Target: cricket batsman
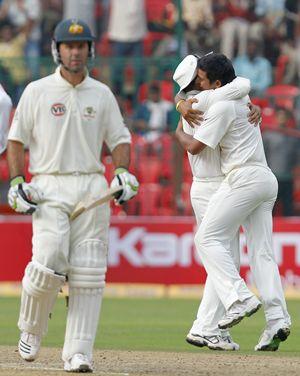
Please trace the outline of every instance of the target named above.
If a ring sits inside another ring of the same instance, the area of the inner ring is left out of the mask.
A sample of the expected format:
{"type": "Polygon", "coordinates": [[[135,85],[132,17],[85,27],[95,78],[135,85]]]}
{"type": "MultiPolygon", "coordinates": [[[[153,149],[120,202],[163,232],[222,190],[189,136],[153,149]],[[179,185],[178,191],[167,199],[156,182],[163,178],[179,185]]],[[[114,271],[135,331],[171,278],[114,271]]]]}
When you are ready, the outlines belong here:
{"type": "Polygon", "coordinates": [[[22,294],[18,326],[21,332],[18,349],[21,357],[30,362],[37,358],[43,336],[47,333],[48,319],[59,291],[67,279],[69,287],[69,299],[65,338],[62,356],[65,370],[71,372],[93,372],[92,352],[99,319],[107,266],[108,238],[110,215],[109,203],[104,204],[84,213],[72,222],[69,218],[77,203],[88,195],[96,197],[107,190],[108,184],[104,176],[104,167],[100,159],[103,142],[110,148],[115,168],[115,176],[111,183],[112,188],[119,185],[123,188],[115,200],[121,204],[137,194],[139,183],[129,171],[131,136],[124,123],[114,95],[107,86],[89,77],[87,67],[88,61],[94,58],[94,38],[88,25],[79,19],[68,19],[60,22],[55,29],[52,44],[52,54],[58,66],[54,74],[30,83],[26,88],[17,107],[8,138],[8,159],[11,181],[8,196],[9,205],[18,213],[32,214],[33,229],[32,248],[32,258],[26,268],[22,282],[22,294]],[[24,182],[24,145],[28,145],[30,153],[30,171],[33,176],[32,182],[24,182]]]}

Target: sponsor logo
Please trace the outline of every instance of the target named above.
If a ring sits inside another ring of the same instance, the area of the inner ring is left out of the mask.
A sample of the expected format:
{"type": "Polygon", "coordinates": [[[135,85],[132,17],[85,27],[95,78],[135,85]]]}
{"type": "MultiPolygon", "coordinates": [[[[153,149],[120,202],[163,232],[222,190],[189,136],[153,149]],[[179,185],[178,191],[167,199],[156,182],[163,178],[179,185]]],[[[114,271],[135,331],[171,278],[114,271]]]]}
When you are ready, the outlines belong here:
{"type": "Polygon", "coordinates": [[[172,267],[176,265],[186,268],[191,266],[194,262],[199,265],[202,265],[198,255],[194,247],[194,237],[193,233],[185,233],[181,235],[166,232],[164,233],[150,232],[144,227],[135,227],[122,235],[117,227],[111,227],[109,235],[110,248],[109,257],[109,265],[116,267],[120,265],[122,258],[126,259],[129,264],[134,267],[143,267],[147,266],[156,267],[172,267]]]}
{"type": "Polygon", "coordinates": [[[75,21],[69,28],[69,32],[72,34],[82,34],[84,30],[83,26],[78,24],[75,21]]]}
{"type": "MultiPolygon", "coordinates": [[[[110,247],[109,260],[109,265],[115,267],[120,265],[123,258],[133,267],[143,267],[147,266],[154,267],[170,267],[179,266],[183,268],[190,268],[193,264],[202,265],[201,261],[194,245],[194,234],[191,232],[180,234],[165,232],[164,233],[148,231],[146,227],[135,227],[121,235],[120,228],[111,226],[109,236],[110,247]]],[[[273,237],[275,258],[279,266],[293,265],[296,268],[300,267],[300,237],[299,233],[289,232],[274,232],[273,237]],[[285,249],[287,247],[291,247],[293,251],[285,249]]],[[[240,234],[241,267],[249,267],[249,256],[246,250],[246,239],[244,234],[240,234]]]]}
{"type": "Polygon", "coordinates": [[[55,116],[63,116],[65,113],[66,112],[66,108],[64,104],[60,103],[56,103],[51,106],[51,113],[55,116]]]}
{"type": "Polygon", "coordinates": [[[83,116],[88,119],[92,119],[95,118],[96,112],[92,106],[88,106],[90,107],[86,107],[84,110],[83,116]]]}

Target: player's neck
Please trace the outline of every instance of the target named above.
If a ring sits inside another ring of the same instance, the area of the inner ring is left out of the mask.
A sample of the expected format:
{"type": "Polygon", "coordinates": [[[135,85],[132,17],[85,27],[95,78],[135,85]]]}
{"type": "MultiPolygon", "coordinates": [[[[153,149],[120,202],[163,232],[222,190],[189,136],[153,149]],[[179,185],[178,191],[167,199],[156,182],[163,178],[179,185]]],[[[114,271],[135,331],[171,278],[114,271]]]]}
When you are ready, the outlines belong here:
{"type": "Polygon", "coordinates": [[[85,75],[85,71],[81,71],[77,73],[71,72],[66,69],[62,66],[61,67],[60,71],[63,78],[67,81],[73,86],[75,86],[81,83],[84,79],[86,74],[85,75]]]}

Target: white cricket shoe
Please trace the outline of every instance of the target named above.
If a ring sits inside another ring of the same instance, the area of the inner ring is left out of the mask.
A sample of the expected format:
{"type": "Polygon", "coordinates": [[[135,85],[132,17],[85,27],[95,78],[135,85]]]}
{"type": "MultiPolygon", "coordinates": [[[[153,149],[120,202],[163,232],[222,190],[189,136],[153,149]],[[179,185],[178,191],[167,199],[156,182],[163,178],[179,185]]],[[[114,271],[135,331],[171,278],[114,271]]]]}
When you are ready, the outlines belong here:
{"type": "Polygon", "coordinates": [[[221,335],[222,340],[225,342],[229,343],[232,348],[232,350],[235,350],[236,351],[240,349],[240,347],[238,343],[235,343],[230,335],[221,335]]]}
{"type": "Polygon", "coordinates": [[[202,347],[207,346],[209,349],[214,350],[232,351],[237,350],[239,349],[239,345],[233,342],[230,336],[227,337],[229,337],[231,341],[229,341],[226,337],[226,341],[219,335],[206,336],[202,336],[198,334],[189,333],[186,338],[186,341],[190,344],[194,345],[195,346],[202,347]]]}
{"type": "Polygon", "coordinates": [[[290,327],[283,321],[285,320],[276,320],[277,322],[275,324],[271,325],[267,325],[266,329],[264,331],[259,340],[259,343],[254,347],[255,351],[277,351],[281,342],[285,341],[288,337],[290,333],[290,327]]]}
{"type": "Polygon", "coordinates": [[[65,361],[64,366],[64,370],[68,372],[86,373],[93,372],[93,369],[91,361],[89,360],[87,356],[80,353],[76,354],[75,354],[67,361],[65,361]]]}
{"type": "Polygon", "coordinates": [[[24,360],[29,361],[33,361],[37,358],[41,343],[41,337],[27,332],[21,332],[20,339],[18,345],[18,350],[20,355],[24,360]]]}
{"type": "Polygon", "coordinates": [[[261,306],[261,302],[255,297],[257,296],[253,296],[249,298],[242,302],[238,301],[238,302],[233,303],[226,313],[224,318],[219,321],[218,326],[221,329],[226,329],[231,327],[237,324],[245,317],[249,317],[253,314],[258,311],[258,310],[261,306]]]}

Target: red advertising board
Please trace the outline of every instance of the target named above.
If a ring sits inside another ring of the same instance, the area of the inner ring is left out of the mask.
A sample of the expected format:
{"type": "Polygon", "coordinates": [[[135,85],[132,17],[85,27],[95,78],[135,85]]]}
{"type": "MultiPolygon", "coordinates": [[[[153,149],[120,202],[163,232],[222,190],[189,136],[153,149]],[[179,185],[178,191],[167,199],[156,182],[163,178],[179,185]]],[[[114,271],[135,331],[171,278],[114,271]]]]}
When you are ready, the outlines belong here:
{"type": "MultiPolygon", "coordinates": [[[[193,242],[195,225],[193,217],[127,217],[123,218],[113,218],[110,230],[109,263],[107,282],[132,283],[187,284],[199,284],[205,281],[206,274],[195,249],[193,242]]],[[[30,260],[31,248],[31,225],[30,218],[15,216],[7,217],[3,215],[0,219],[0,231],[2,260],[0,266],[0,281],[17,281],[21,280],[26,263],[30,260]]],[[[274,251],[284,283],[288,285],[300,286],[300,218],[275,218],[274,223],[274,251]]],[[[241,233],[241,275],[251,284],[251,276],[248,262],[245,237],[241,233]]]]}

